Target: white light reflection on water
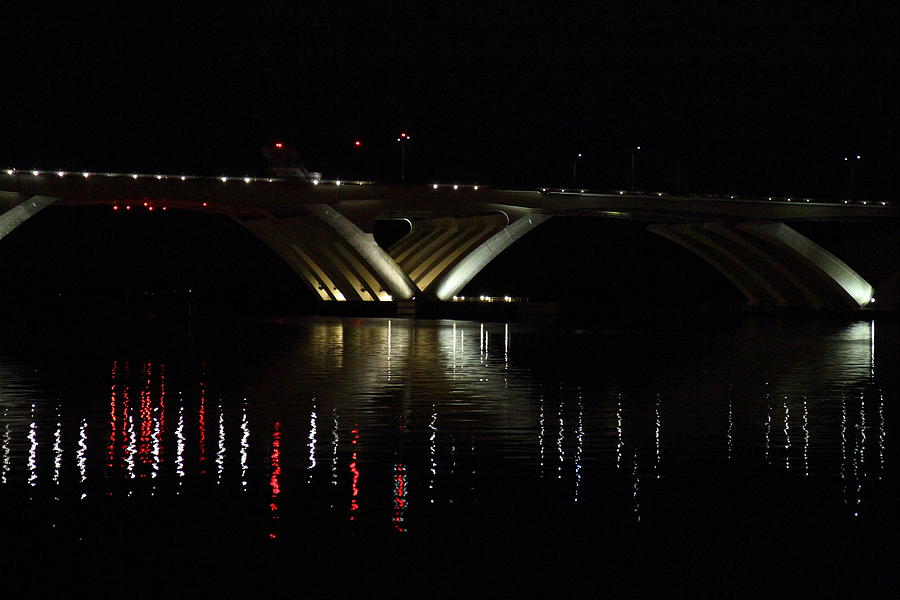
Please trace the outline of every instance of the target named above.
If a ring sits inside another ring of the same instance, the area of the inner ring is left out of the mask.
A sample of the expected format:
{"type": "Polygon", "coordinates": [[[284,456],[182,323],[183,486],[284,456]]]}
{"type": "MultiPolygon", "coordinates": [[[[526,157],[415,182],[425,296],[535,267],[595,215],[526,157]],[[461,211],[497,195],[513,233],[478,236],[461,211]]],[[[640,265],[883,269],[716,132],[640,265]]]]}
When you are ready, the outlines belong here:
{"type": "Polygon", "coordinates": [[[764,434],[765,440],[764,446],[765,450],[765,459],[767,464],[771,464],[770,457],[770,439],[772,416],[772,411],[769,394],[766,394],[766,414],[764,434]]]}
{"type": "Polygon", "coordinates": [[[509,332],[509,324],[505,322],[504,327],[504,370],[509,370],[509,343],[510,339],[509,332]]]}
{"type": "Polygon", "coordinates": [[[632,482],[632,491],[633,513],[637,522],[641,520],[639,496],[639,485],[640,481],[639,470],[638,449],[635,447],[633,457],[632,482]]]}
{"type": "Polygon", "coordinates": [[[617,401],[616,418],[617,446],[616,449],[616,464],[617,468],[621,468],[622,452],[624,447],[623,438],[623,427],[622,404],[622,394],[619,392],[617,401]]]}
{"type": "Polygon", "coordinates": [[[240,429],[241,427],[240,458],[240,465],[241,471],[240,476],[242,489],[246,492],[248,483],[247,481],[248,463],[250,444],[250,432],[246,406],[246,398],[244,398],[244,403],[242,407],[242,411],[240,429]]]}
{"type": "Polygon", "coordinates": [[[11,425],[8,420],[8,408],[4,408],[3,416],[4,424],[2,446],[2,467],[0,483],[5,484],[8,482],[7,476],[10,471],[11,461],[10,443],[11,439],[11,425]]]}
{"type": "Polygon", "coordinates": [[[332,451],[331,474],[331,482],[333,486],[338,486],[338,473],[337,469],[338,461],[339,437],[339,424],[337,410],[337,406],[332,409],[333,424],[332,431],[332,451]]]}
{"type": "MultiPolygon", "coordinates": [[[[161,456],[162,438],[161,432],[162,422],[159,416],[160,409],[157,406],[153,411],[151,445],[152,458],[151,465],[151,478],[155,480],[158,477],[162,458],[161,456]]],[[[156,488],[154,486],[154,493],[156,488]]]]}
{"type": "Polygon", "coordinates": [[[35,418],[35,403],[31,404],[31,418],[28,437],[30,444],[27,464],[29,473],[28,482],[30,486],[34,487],[37,483],[38,476],[37,471],[37,461],[36,463],[38,445],[37,434],[37,424],[35,418]]]}
{"type": "Polygon", "coordinates": [[[562,468],[564,460],[564,452],[563,448],[564,438],[563,402],[563,400],[561,396],[558,409],[558,425],[557,448],[558,461],[557,470],[557,479],[562,479],[562,468]]]}
{"type": "Polygon", "coordinates": [[[808,409],[806,396],[803,397],[803,415],[802,428],[804,441],[803,450],[804,475],[808,477],[809,475],[809,454],[810,434],[808,409]]]}
{"type": "Polygon", "coordinates": [[[132,412],[127,412],[128,434],[128,441],[125,454],[127,471],[130,478],[134,479],[136,477],[135,464],[135,458],[137,451],[137,436],[136,427],[132,412]]]}
{"type": "MultiPolygon", "coordinates": [[[[426,504],[478,505],[488,489],[503,489],[503,476],[515,477],[516,492],[558,494],[557,500],[587,506],[605,494],[619,493],[618,505],[642,522],[655,515],[659,485],[646,483],[661,477],[663,393],[668,394],[666,414],[667,485],[674,485],[699,462],[712,458],[730,472],[771,463],[774,471],[802,473],[810,487],[839,473],[845,515],[873,515],[870,504],[880,491],[872,479],[889,477],[888,401],[884,380],[870,381],[866,351],[872,344],[856,335],[835,335],[840,360],[829,354],[828,378],[816,378],[816,371],[793,365],[767,382],[762,403],[762,376],[754,372],[733,385],[705,365],[711,387],[681,385],[687,367],[680,362],[663,373],[620,375],[603,369],[570,371],[558,364],[551,378],[520,362],[533,342],[517,331],[517,352],[510,355],[509,325],[504,326],[504,357],[490,354],[489,329],[500,335],[499,327],[478,322],[389,326],[382,320],[342,339],[341,356],[315,357],[314,367],[295,360],[284,386],[294,391],[307,381],[317,396],[301,408],[276,394],[254,396],[250,406],[240,389],[230,400],[220,380],[210,379],[209,388],[222,398],[214,405],[204,404],[206,381],[179,382],[179,368],[168,369],[169,388],[192,390],[179,397],[176,428],[166,431],[161,380],[146,381],[152,362],[128,378],[122,359],[113,364],[113,386],[101,388],[99,410],[79,414],[80,404],[61,399],[59,406],[31,401],[31,422],[24,407],[17,422],[13,407],[2,409],[2,483],[26,476],[28,484],[44,492],[58,486],[60,499],[100,495],[98,479],[107,483],[102,493],[147,492],[150,482],[128,483],[129,479],[151,478],[159,500],[168,492],[193,494],[200,484],[220,484],[240,478],[244,502],[272,500],[272,515],[288,515],[298,494],[320,494],[346,518],[371,520],[386,528],[419,524],[426,504]],[[255,423],[272,433],[271,446],[261,438],[251,449],[249,415],[251,405],[255,423]],[[389,332],[394,374],[393,386],[384,386],[385,333],[389,332]],[[468,357],[463,352],[464,333],[475,334],[476,324],[481,332],[480,365],[471,344],[468,357]],[[216,476],[202,477],[204,449],[210,454],[216,437],[216,476]],[[331,433],[318,449],[318,412],[331,433]],[[265,464],[269,460],[273,470],[248,477],[249,464],[265,464]],[[409,503],[409,481],[424,483],[411,491],[428,500],[409,503]],[[342,450],[340,425],[356,424],[342,450]],[[359,512],[359,481],[371,495],[359,512]],[[241,401],[240,428],[227,429],[241,401]],[[644,456],[645,482],[641,491],[640,456],[644,456]],[[469,358],[456,380],[453,370],[469,358]],[[720,413],[727,401],[727,426],[720,413]],[[265,483],[270,486],[268,498],[260,492],[265,483]],[[300,493],[302,480],[314,485],[300,493]],[[375,351],[364,344],[375,339],[375,351]]],[[[839,504],[835,481],[830,502],[839,504]]],[[[101,368],[109,376],[109,362],[101,368]]]]}
{"type": "Polygon", "coordinates": [[[786,395],[783,405],[784,414],[783,427],[784,440],[785,462],[785,469],[789,471],[790,467],[791,444],[789,418],[790,414],[786,395]]]}
{"type": "Polygon", "coordinates": [[[313,471],[316,466],[316,455],[317,433],[317,419],[316,404],[314,399],[313,403],[313,407],[310,414],[310,429],[308,437],[309,461],[307,468],[309,473],[307,481],[308,483],[312,481],[313,471]]]}
{"type": "Polygon", "coordinates": [[[437,456],[436,458],[437,445],[436,441],[437,435],[437,411],[433,402],[432,409],[431,420],[428,427],[430,431],[429,440],[430,475],[428,484],[429,492],[429,499],[431,503],[435,502],[433,491],[435,486],[437,474],[437,456]]]}
{"type": "Polygon", "coordinates": [[[544,398],[542,392],[539,397],[539,420],[538,435],[539,457],[539,466],[540,476],[544,477],[544,439],[545,433],[544,410],[544,398]]]}
{"type": "Polygon", "coordinates": [[[218,439],[216,459],[217,471],[217,475],[216,480],[218,486],[222,483],[222,475],[223,477],[226,454],[224,414],[221,402],[219,402],[217,406],[218,418],[218,439]]]}
{"type": "Polygon", "coordinates": [[[730,462],[733,457],[733,418],[732,401],[729,397],[728,404],[728,418],[727,441],[727,457],[730,462]]]}
{"type": "Polygon", "coordinates": [[[53,462],[54,466],[53,471],[52,480],[54,484],[59,485],[62,466],[63,453],[62,438],[62,425],[60,417],[59,407],[57,404],[56,411],[56,425],[53,436],[54,440],[53,447],[53,462]]]}
{"type": "Polygon", "coordinates": [[[885,463],[885,447],[886,433],[884,407],[884,395],[879,389],[879,471],[879,479],[883,478],[885,463]]]}
{"type": "MultiPolygon", "coordinates": [[[[87,481],[87,457],[86,457],[88,446],[88,426],[87,419],[82,419],[79,431],[78,448],[76,454],[76,462],[82,487],[87,481]]],[[[82,491],[81,498],[83,499],[87,497],[87,491],[82,491]]]]}
{"type": "Polygon", "coordinates": [[[661,475],[660,471],[661,465],[661,430],[662,426],[661,411],[661,393],[656,393],[655,416],[655,457],[654,470],[656,473],[656,478],[659,479],[661,475]]]}
{"type": "Polygon", "coordinates": [[[847,485],[846,481],[847,477],[846,473],[847,453],[847,416],[846,397],[842,394],[841,401],[841,409],[840,432],[841,437],[840,446],[840,475],[842,490],[842,500],[847,504],[847,485]]]}
{"type": "Polygon", "coordinates": [[[184,457],[186,444],[186,438],[184,434],[184,406],[179,403],[178,414],[178,419],[175,432],[176,438],[176,472],[178,479],[179,488],[185,475],[185,461],[184,457]]]}
{"type": "Polygon", "coordinates": [[[580,387],[578,393],[578,411],[576,437],[575,468],[575,483],[574,502],[578,502],[582,475],[582,458],[584,438],[583,413],[583,399],[580,387]]]}

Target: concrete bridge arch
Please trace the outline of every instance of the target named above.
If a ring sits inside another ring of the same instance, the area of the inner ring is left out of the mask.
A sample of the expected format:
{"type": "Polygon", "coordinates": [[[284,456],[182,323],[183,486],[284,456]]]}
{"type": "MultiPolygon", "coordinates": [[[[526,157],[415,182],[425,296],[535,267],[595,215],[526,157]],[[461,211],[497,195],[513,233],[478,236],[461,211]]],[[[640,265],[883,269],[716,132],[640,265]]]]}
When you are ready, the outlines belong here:
{"type": "MultiPolygon", "coordinates": [[[[753,306],[855,309],[867,307],[877,291],[846,263],[786,224],[793,218],[859,218],[861,208],[826,205],[793,206],[785,203],[588,194],[543,194],[536,192],[469,189],[366,185],[313,184],[258,178],[207,179],[164,176],[111,175],[107,178],[57,174],[18,173],[0,177],[0,238],[43,209],[55,203],[109,205],[123,198],[152,197],[175,208],[212,211],[231,216],[279,255],[322,301],[385,301],[427,297],[446,300],[458,294],[473,277],[504,250],[552,216],[593,216],[631,219],[650,223],[647,229],[695,253],[724,275],[753,306]],[[382,249],[373,238],[374,221],[385,218],[409,220],[410,232],[390,247],[382,249]]],[[[895,218],[897,213],[870,206],[881,214],[895,218]]]]}

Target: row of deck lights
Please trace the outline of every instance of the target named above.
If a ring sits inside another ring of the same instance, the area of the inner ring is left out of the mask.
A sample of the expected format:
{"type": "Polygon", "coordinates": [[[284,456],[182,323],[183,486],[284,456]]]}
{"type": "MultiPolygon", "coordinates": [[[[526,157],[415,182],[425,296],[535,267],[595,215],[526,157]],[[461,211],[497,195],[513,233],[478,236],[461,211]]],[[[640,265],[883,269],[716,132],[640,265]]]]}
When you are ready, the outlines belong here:
{"type": "MultiPolygon", "coordinates": [[[[43,174],[54,174],[61,178],[67,176],[79,175],[85,178],[93,176],[116,177],[130,177],[135,180],[141,178],[154,178],[158,180],[177,179],[184,181],[188,179],[213,179],[201,176],[135,174],[78,172],[26,170],[14,169],[6,169],[7,175],[30,174],[37,177],[43,174]]],[[[269,183],[284,181],[279,178],[240,177],[220,176],[216,178],[223,183],[230,181],[242,181],[247,184],[258,182],[265,182],[269,183]]],[[[369,182],[358,181],[348,182],[341,180],[335,180],[331,182],[337,187],[346,184],[365,185],[369,182]]],[[[570,190],[561,187],[558,193],[586,193],[586,189],[570,190]]],[[[789,197],[783,198],[768,196],[768,201],[779,201],[794,202],[793,198],[789,197]]],[[[312,180],[313,185],[317,186],[327,181],[317,178],[312,180]]],[[[462,187],[458,183],[445,186],[457,191],[462,187]]],[[[551,188],[540,188],[541,193],[554,193],[551,188]]],[[[432,189],[436,190],[440,188],[442,184],[432,183],[432,189]]],[[[617,195],[634,194],[619,189],[617,195]]],[[[655,192],[656,197],[664,197],[664,192],[655,192]]],[[[476,191],[480,189],[480,185],[474,185],[470,188],[476,191]]],[[[728,199],[737,199],[736,195],[729,195],[728,199]]],[[[880,201],[880,206],[886,206],[888,202],[880,201]]],[[[860,201],[860,204],[869,205],[869,201],[860,201]]],[[[808,203],[812,201],[809,197],[802,200],[808,203]]],[[[843,200],[842,204],[849,204],[850,200],[843,200]]]]}
{"type": "MultiPolygon", "coordinates": [[[[568,190],[565,188],[559,188],[558,192],[554,192],[552,188],[540,188],[540,192],[545,193],[557,193],[584,194],[587,190],[583,189],[575,190],[568,190]]],[[[781,201],[792,202],[796,199],[789,197],[776,197],[768,196],[767,201],[781,201]]],[[[645,195],[637,193],[620,190],[616,192],[619,195],[645,195]]],[[[658,197],[662,197],[666,194],[662,192],[656,192],[648,195],[654,195],[658,197]]],[[[737,195],[729,195],[727,199],[738,199],[737,195]]],[[[879,204],[884,207],[889,203],[880,200],[879,204]]],[[[808,198],[804,198],[803,201],[809,203],[815,200],[808,198]]],[[[859,201],[860,204],[869,205],[869,201],[859,201]]],[[[849,204],[850,200],[843,200],[842,204],[849,204]]],[[[715,196],[714,198],[719,199],[724,198],[723,196],[715,196]]],[[[817,203],[821,201],[814,201],[817,203]]]]}
{"type": "Polygon", "coordinates": [[[484,302],[513,302],[513,298],[510,296],[496,296],[498,297],[482,295],[477,297],[455,296],[451,297],[453,302],[469,302],[473,301],[484,302]]]}

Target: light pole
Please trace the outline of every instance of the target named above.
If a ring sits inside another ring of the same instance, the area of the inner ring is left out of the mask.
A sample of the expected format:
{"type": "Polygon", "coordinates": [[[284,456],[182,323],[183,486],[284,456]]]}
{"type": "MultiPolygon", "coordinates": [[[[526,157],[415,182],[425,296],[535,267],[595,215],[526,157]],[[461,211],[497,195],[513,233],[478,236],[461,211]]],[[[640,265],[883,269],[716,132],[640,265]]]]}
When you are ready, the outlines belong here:
{"type": "Polygon", "coordinates": [[[405,182],[405,149],[407,142],[412,138],[407,133],[403,132],[399,136],[397,140],[401,145],[401,182],[405,182]]]}
{"type": "Polygon", "coordinates": [[[635,177],[636,153],[641,150],[641,146],[636,146],[632,148],[631,155],[631,178],[630,191],[632,192],[634,191],[635,177]]]}
{"type": "Polygon", "coordinates": [[[576,183],[577,181],[577,163],[578,159],[582,157],[582,153],[577,153],[573,160],[573,171],[572,188],[577,187],[576,183]]]}
{"type": "Polygon", "coordinates": [[[861,160],[861,155],[857,155],[853,156],[846,156],[842,159],[848,163],[849,169],[849,199],[853,201],[854,195],[854,166],[856,162],[861,160]]]}

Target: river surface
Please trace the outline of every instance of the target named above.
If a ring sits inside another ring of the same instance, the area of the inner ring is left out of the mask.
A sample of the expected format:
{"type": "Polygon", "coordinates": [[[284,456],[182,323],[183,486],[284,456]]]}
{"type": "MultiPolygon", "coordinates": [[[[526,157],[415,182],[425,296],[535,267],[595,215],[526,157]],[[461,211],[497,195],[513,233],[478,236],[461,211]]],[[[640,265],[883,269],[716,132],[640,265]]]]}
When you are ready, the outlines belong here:
{"type": "Polygon", "coordinates": [[[896,597],[898,557],[898,324],[894,321],[817,321],[753,319],[646,326],[608,324],[587,329],[460,321],[313,318],[210,323],[192,326],[152,321],[70,330],[11,327],[0,338],[0,504],[4,511],[2,577],[5,597],[67,595],[84,588],[94,596],[196,597],[563,597],[896,597]]]}

